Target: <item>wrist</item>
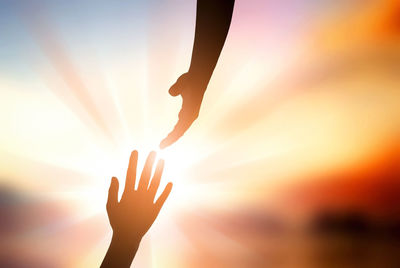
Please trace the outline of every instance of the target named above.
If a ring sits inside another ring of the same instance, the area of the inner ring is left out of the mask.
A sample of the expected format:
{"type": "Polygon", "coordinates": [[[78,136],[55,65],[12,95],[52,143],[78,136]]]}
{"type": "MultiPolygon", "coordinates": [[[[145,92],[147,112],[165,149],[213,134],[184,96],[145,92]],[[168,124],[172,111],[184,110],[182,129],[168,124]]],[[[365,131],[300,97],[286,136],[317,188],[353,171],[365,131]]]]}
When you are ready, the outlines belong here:
{"type": "Polygon", "coordinates": [[[191,67],[187,73],[188,73],[189,79],[193,81],[193,83],[199,86],[199,88],[202,88],[204,93],[206,89],[211,78],[212,73],[207,72],[198,70],[199,69],[193,68],[191,67]]]}
{"type": "Polygon", "coordinates": [[[128,250],[138,248],[139,245],[142,238],[141,236],[137,235],[138,236],[133,236],[120,233],[113,232],[111,243],[119,247],[122,247],[128,249],[128,250]]]}
{"type": "Polygon", "coordinates": [[[126,267],[126,268],[130,267],[132,262],[139,247],[140,242],[142,238],[132,239],[128,239],[128,236],[124,236],[117,234],[113,233],[112,239],[109,247],[105,257],[101,265],[102,268],[106,268],[111,267],[109,268],[120,267],[126,267]]]}

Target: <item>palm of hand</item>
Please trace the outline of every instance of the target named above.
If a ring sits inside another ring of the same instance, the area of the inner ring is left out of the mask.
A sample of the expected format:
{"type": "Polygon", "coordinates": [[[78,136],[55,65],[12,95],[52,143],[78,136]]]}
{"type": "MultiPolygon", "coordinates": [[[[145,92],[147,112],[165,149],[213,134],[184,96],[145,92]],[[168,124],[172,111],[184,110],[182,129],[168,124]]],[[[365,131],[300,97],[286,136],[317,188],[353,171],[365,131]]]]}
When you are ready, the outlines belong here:
{"type": "Polygon", "coordinates": [[[153,165],[155,157],[155,152],[150,153],[146,161],[137,189],[135,191],[136,168],[138,155],[135,150],[131,156],[128,169],[124,192],[120,201],[118,203],[118,180],[113,177],[109,191],[109,196],[107,204],[107,210],[110,223],[115,234],[128,240],[134,240],[141,239],[150,228],[157,216],[162,206],[169,194],[172,188],[171,182],[166,186],[163,192],[154,204],[154,200],[160,181],[163,170],[164,163],[161,159],[157,165],[155,173],[149,185],[153,165]]]}
{"type": "Polygon", "coordinates": [[[115,208],[109,211],[109,217],[110,223],[114,231],[125,236],[134,236],[131,238],[136,238],[143,237],[148,230],[151,226],[155,219],[157,215],[156,209],[153,201],[135,192],[128,196],[124,196],[119,203],[115,208]]]}

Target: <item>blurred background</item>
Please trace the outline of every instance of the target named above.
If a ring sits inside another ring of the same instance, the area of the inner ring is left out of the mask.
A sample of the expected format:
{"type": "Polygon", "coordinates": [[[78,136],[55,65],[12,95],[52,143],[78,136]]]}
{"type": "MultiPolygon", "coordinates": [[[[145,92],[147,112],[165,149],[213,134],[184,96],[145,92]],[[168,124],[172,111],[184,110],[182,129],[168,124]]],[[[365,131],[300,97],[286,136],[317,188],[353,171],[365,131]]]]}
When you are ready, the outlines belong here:
{"type": "MultiPolygon", "coordinates": [[[[396,0],[336,1],[287,0],[237,0],[228,38],[204,99],[200,117],[179,142],[158,154],[167,161],[162,184],[173,181],[174,188],[160,215],[141,244],[132,267],[400,267],[398,255],[400,243],[400,3],[396,0]]],[[[194,33],[196,0],[159,1],[61,1],[0,0],[0,267],[99,267],[111,237],[105,206],[111,176],[124,180],[130,151],[138,148],[141,161],[166,135],[176,122],[181,100],[168,95],[168,89],[189,66],[194,33]]]]}

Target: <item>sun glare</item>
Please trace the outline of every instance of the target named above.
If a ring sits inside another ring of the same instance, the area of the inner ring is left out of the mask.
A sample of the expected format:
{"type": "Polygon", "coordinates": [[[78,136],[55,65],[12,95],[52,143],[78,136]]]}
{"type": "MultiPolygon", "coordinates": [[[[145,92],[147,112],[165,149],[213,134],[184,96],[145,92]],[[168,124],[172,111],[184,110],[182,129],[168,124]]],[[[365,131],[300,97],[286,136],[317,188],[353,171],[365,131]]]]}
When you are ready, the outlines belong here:
{"type": "MultiPolygon", "coordinates": [[[[151,255],[151,249],[158,248],[153,267],[191,267],[186,265],[159,265],[165,258],[181,261],[183,253],[170,250],[177,245],[190,250],[210,250],[195,244],[201,234],[178,221],[193,221],[191,213],[212,214],[212,209],[240,212],[263,206],[275,206],[272,195],[286,195],[284,191],[275,191],[272,186],[286,190],[287,185],[299,185],[316,176],[347,168],[360,163],[394,141],[398,144],[400,120],[400,82],[398,74],[398,46],[390,45],[390,37],[382,44],[384,36],[370,36],[363,32],[356,33],[361,44],[352,42],[347,31],[341,36],[330,33],[360,27],[326,27],[337,10],[330,5],[306,5],[301,10],[282,1],[263,6],[260,1],[237,1],[229,35],[203,100],[199,117],[181,139],[170,147],[160,151],[158,144],[176,124],[182,98],[172,98],[167,90],[189,66],[193,40],[195,1],[170,1],[160,6],[142,1],[103,2],[67,1],[62,6],[47,0],[31,12],[35,17],[19,12],[18,6],[11,12],[5,4],[3,17],[9,21],[0,30],[6,38],[0,42],[0,56],[8,55],[0,63],[0,177],[2,184],[27,200],[42,201],[57,212],[45,219],[41,231],[59,243],[72,234],[83,235],[77,239],[83,244],[80,254],[92,251],[90,261],[97,262],[104,253],[109,229],[96,229],[107,217],[105,205],[112,176],[119,179],[119,196],[123,192],[129,159],[132,150],[138,150],[137,184],[147,156],[153,150],[157,152],[157,159],[165,159],[165,166],[157,198],[169,181],[173,183],[172,192],[149,234],[166,236],[139,253],[151,255]],[[318,35],[319,30],[329,35],[328,40],[318,35]],[[53,226],[63,226],[55,236],[53,226]],[[94,229],[98,233],[87,234],[87,229],[94,229]],[[165,253],[168,244],[172,258],[165,253]],[[64,207],[74,207],[64,212],[64,207]]],[[[222,234],[207,222],[203,224],[204,238],[214,242],[215,233],[222,234]]],[[[32,252],[47,252],[35,246],[44,242],[42,238],[34,241],[32,252]]],[[[344,14],[363,13],[356,8],[337,15],[342,23],[344,14]]],[[[23,239],[11,241],[25,246],[25,235],[17,235],[23,239]]],[[[80,256],[74,252],[66,256],[80,262],[80,256]]],[[[72,239],[64,243],[75,250],[76,242],[72,239]]],[[[290,213],[296,209],[288,206],[284,209],[290,213]]],[[[37,215],[30,214],[32,221],[36,223],[37,215]]],[[[56,261],[63,254],[53,254],[56,261]]]]}

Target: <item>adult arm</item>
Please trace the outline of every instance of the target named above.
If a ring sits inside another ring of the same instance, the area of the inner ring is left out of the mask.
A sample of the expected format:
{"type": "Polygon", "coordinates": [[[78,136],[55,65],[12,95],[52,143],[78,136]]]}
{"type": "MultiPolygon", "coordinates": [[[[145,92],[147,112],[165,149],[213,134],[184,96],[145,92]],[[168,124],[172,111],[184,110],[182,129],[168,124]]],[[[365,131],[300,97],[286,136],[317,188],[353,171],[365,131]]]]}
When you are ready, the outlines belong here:
{"type": "Polygon", "coordinates": [[[188,71],[179,77],[175,84],[171,86],[169,93],[173,96],[182,95],[182,107],[180,112],[178,121],[174,128],[160,144],[161,149],[169,146],[178,140],[186,131],[198,117],[202,100],[224,44],[230,26],[233,10],[234,0],[197,0],[196,25],[194,42],[190,67],[188,71]]]}

